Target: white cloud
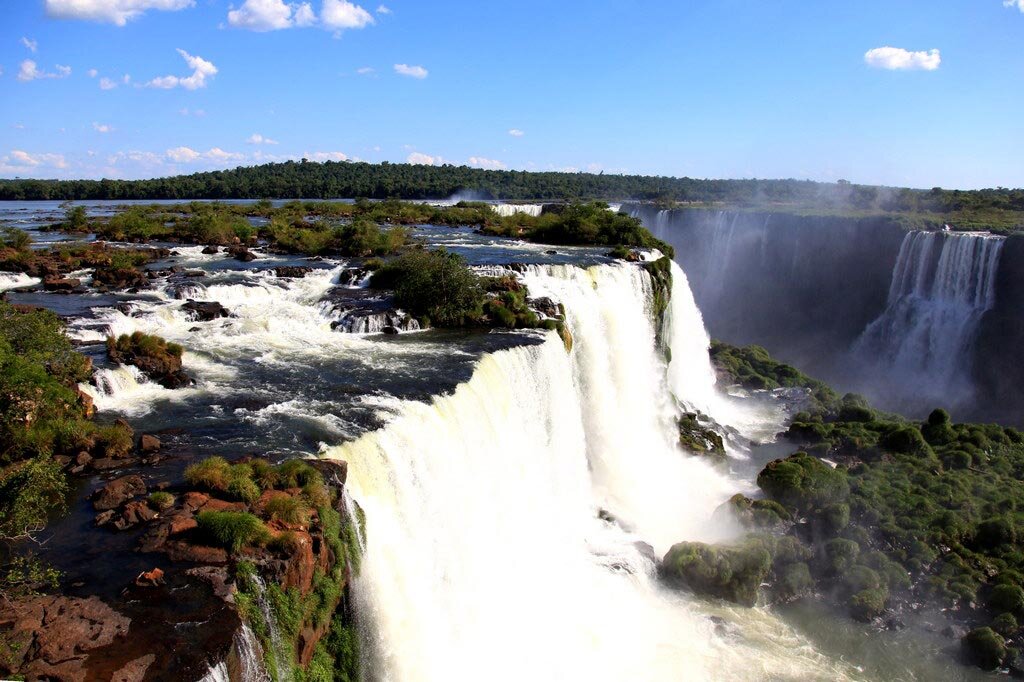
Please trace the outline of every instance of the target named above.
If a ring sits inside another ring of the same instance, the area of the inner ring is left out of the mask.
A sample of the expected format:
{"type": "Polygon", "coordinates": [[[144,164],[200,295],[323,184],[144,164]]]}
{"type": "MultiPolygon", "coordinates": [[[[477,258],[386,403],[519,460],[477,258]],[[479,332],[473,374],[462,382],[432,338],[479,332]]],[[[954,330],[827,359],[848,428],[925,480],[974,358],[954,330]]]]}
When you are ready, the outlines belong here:
{"type": "Polygon", "coordinates": [[[195,0],[45,0],[45,8],[49,16],[56,18],[86,20],[111,23],[122,27],[129,21],[149,10],[178,11],[193,6],[195,0]]]}
{"type": "Polygon", "coordinates": [[[101,90],[111,90],[117,88],[118,84],[114,81],[106,77],[102,77],[99,81],[99,86],[101,90]]]}
{"type": "Polygon", "coordinates": [[[182,49],[177,49],[179,53],[193,71],[191,75],[184,77],[180,77],[172,75],[154,78],[146,84],[148,88],[171,89],[177,87],[193,90],[206,87],[206,78],[211,78],[219,71],[212,63],[200,57],[191,55],[182,49]]]}
{"type": "Polygon", "coordinates": [[[305,158],[311,161],[321,162],[328,161],[335,161],[339,162],[348,160],[350,158],[347,155],[341,152],[322,152],[304,153],[301,158],[305,158]]]}
{"type": "Polygon", "coordinates": [[[260,144],[275,145],[279,143],[275,140],[265,137],[258,133],[254,133],[245,141],[249,144],[254,144],[258,145],[260,144]]]}
{"type": "Polygon", "coordinates": [[[395,64],[394,69],[397,74],[418,79],[425,79],[428,75],[429,72],[423,67],[419,65],[395,64]]]}
{"type": "Polygon", "coordinates": [[[443,162],[442,158],[438,156],[432,156],[418,152],[413,152],[407,156],[407,162],[411,164],[430,165],[437,165],[443,162]]]}
{"type": "MultiPolygon", "coordinates": [[[[392,10],[386,6],[382,4],[376,9],[376,13],[382,15],[388,15],[392,14],[392,10]]],[[[1020,1],[1024,2],[1024,0],[1020,1]]]]}
{"type": "Polygon", "coordinates": [[[317,18],[310,4],[308,3],[302,3],[294,10],[293,19],[294,25],[298,27],[305,27],[315,25],[317,18]]]}
{"type": "Polygon", "coordinates": [[[363,8],[345,0],[324,0],[321,11],[321,22],[326,28],[338,30],[351,29],[360,29],[375,23],[373,16],[363,8]]]}
{"type": "Polygon", "coordinates": [[[1024,14],[1024,0],[1004,0],[1003,5],[1010,8],[1017,7],[1024,14]]]}
{"type": "Polygon", "coordinates": [[[98,74],[98,70],[96,69],[90,69],[87,71],[87,75],[91,78],[96,78],[98,74]]]}
{"type": "Polygon", "coordinates": [[[46,72],[39,69],[37,63],[32,60],[24,60],[20,65],[17,80],[24,82],[41,79],[58,79],[68,77],[71,73],[71,68],[67,66],[55,65],[55,72],[46,72]]]}
{"type": "Polygon", "coordinates": [[[294,26],[309,26],[316,22],[316,17],[309,3],[287,3],[282,0],[246,0],[239,8],[228,12],[228,24],[233,27],[262,32],[290,28],[294,26]]]}
{"type": "Polygon", "coordinates": [[[373,67],[362,67],[357,69],[356,73],[360,75],[370,75],[376,72],[373,67]]]}
{"type": "Polygon", "coordinates": [[[22,37],[21,42],[30,52],[35,53],[37,52],[38,45],[37,41],[30,39],[26,37],[22,37]]]}
{"type": "Polygon", "coordinates": [[[9,154],[0,159],[0,167],[10,167],[31,168],[44,166],[62,169],[68,167],[64,155],[43,153],[39,154],[31,154],[22,150],[12,150],[9,154]]]}
{"type": "Polygon", "coordinates": [[[479,157],[470,157],[467,163],[471,166],[484,169],[496,170],[505,169],[506,165],[501,161],[479,157]]]}
{"type": "Polygon", "coordinates": [[[941,61],[940,51],[936,49],[912,52],[901,48],[887,47],[873,48],[864,54],[864,60],[870,66],[890,70],[920,70],[933,71],[939,68],[941,61]]]}
{"type": "Polygon", "coordinates": [[[218,163],[229,161],[239,161],[245,158],[245,154],[228,152],[218,147],[213,147],[205,152],[200,152],[185,146],[181,146],[172,149],[168,149],[165,154],[170,161],[177,163],[190,163],[202,161],[218,163]]]}
{"type": "Polygon", "coordinates": [[[513,128],[508,131],[508,135],[515,137],[521,137],[525,135],[524,131],[517,129],[513,128]]]}
{"type": "Polygon", "coordinates": [[[175,162],[182,163],[193,162],[201,157],[200,153],[188,147],[182,146],[167,150],[166,155],[169,159],[175,162]]]}
{"type": "Polygon", "coordinates": [[[94,130],[100,133],[108,133],[113,131],[115,129],[111,126],[106,124],[100,124],[95,121],[92,125],[94,130]]]}

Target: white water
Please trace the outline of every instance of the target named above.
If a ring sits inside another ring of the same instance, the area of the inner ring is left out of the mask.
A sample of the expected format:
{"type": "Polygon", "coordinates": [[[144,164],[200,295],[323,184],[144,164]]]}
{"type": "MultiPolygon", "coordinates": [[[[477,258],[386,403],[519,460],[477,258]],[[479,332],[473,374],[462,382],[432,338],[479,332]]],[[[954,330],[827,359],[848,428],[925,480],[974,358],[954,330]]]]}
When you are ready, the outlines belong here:
{"type": "Polygon", "coordinates": [[[654,330],[647,312],[651,280],[636,266],[616,265],[588,269],[557,266],[530,269],[525,276],[533,295],[554,295],[565,303],[576,345],[570,355],[552,332],[545,343],[486,355],[470,381],[430,404],[407,403],[402,414],[383,429],[323,453],[350,462],[350,487],[368,516],[366,557],[355,589],[360,615],[367,623],[368,668],[381,680],[524,680],[833,679],[849,671],[832,665],[766,611],[718,608],[662,588],[653,575],[654,564],[636,543],[650,542],[659,556],[678,540],[719,540],[732,530],[711,524],[711,512],[735,490],[738,483],[678,449],[673,421],[679,410],[667,388],[686,392],[691,383],[699,400],[714,386],[706,351],[706,334],[692,310],[692,297],[675,296],[672,307],[673,364],[693,365],[668,373],[654,342],[654,330]],[[726,619],[744,621],[736,633],[720,636],[706,616],[714,610],[726,619]],[[600,521],[598,511],[607,510],[619,523],[600,521]]]}
{"type": "Polygon", "coordinates": [[[903,241],[893,273],[887,304],[883,313],[866,328],[855,344],[854,351],[862,357],[879,364],[891,381],[914,384],[918,396],[950,404],[950,394],[957,400],[970,396],[973,389],[970,373],[971,349],[982,315],[994,305],[996,273],[1004,240],[986,235],[956,234],[917,231],[908,233],[903,241]]]}
{"type": "Polygon", "coordinates": [[[523,213],[535,217],[540,215],[543,209],[543,204],[494,204],[491,209],[500,216],[507,217],[519,213],[523,213]]]}
{"type": "Polygon", "coordinates": [[[39,284],[41,280],[38,278],[34,278],[22,273],[0,272],[0,292],[23,287],[39,284]]]}
{"type": "Polygon", "coordinates": [[[244,622],[234,637],[229,659],[233,656],[237,658],[238,669],[234,677],[230,671],[228,661],[222,661],[211,667],[199,682],[271,682],[271,677],[264,667],[262,650],[254,632],[244,622]]]}

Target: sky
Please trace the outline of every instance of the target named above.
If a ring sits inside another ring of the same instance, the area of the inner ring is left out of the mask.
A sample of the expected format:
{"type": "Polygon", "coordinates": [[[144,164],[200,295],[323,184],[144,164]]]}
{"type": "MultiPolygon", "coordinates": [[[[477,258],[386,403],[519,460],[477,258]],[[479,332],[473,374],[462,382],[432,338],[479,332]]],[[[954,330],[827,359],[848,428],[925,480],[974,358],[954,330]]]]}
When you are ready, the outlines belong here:
{"type": "Polygon", "coordinates": [[[0,33],[0,178],[145,178],[299,158],[469,165],[478,167],[726,178],[793,178],[916,187],[1024,187],[1024,0],[601,0],[550,2],[384,0],[385,4],[322,0],[4,0],[0,33]]]}

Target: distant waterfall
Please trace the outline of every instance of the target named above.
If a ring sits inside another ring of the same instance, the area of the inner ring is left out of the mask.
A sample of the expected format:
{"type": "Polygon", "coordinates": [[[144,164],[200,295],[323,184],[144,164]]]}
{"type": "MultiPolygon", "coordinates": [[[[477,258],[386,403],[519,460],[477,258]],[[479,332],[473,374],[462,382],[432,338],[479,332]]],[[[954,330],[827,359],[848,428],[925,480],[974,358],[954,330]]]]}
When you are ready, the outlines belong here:
{"type": "Polygon", "coordinates": [[[916,231],[906,234],[894,269],[886,309],[864,331],[853,348],[860,357],[877,364],[881,358],[881,369],[890,374],[888,383],[901,384],[921,398],[949,404],[963,401],[971,395],[972,347],[981,317],[995,304],[995,280],[1004,239],[985,235],[955,234],[916,231]]]}
{"type": "Polygon", "coordinates": [[[540,215],[543,210],[543,204],[494,204],[491,207],[494,212],[503,217],[507,217],[519,213],[526,214],[535,217],[540,215]]]}
{"type": "Polygon", "coordinates": [[[583,269],[569,266],[534,266],[523,275],[533,295],[550,295],[564,303],[575,343],[570,354],[552,331],[542,343],[492,353],[481,358],[470,381],[429,403],[409,402],[385,428],[324,452],[324,456],[349,461],[349,489],[366,512],[369,538],[360,576],[353,585],[364,633],[367,668],[379,680],[552,680],[837,678],[846,670],[829,664],[794,633],[764,611],[714,611],[727,619],[744,619],[744,638],[722,637],[707,617],[709,605],[661,587],[655,578],[653,558],[681,539],[716,541],[733,530],[710,523],[713,510],[739,485],[699,458],[681,452],[674,422],[679,410],[668,388],[703,398],[713,385],[704,331],[691,297],[674,291],[671,314],[673,361],[688,368],[671,373],[656,346],[650,307],[652,282],[642,267],[620,264],[583,269]]]}

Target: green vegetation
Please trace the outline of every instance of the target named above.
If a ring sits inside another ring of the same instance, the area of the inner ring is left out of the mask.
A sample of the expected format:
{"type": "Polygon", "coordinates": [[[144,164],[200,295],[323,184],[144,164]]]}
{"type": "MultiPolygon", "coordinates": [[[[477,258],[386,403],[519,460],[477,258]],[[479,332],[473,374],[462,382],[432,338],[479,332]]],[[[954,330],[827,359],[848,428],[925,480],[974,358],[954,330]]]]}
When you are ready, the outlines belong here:
{"type": "Polygon", "coordinates": [[[163,511],[171,508],[174,504],[175,499],[172,494],[164,491],[158,491],[148,495],[148,502],[151,507],[158,511],[163,511]]]}
{"type": "Polygon", "coordinates": [[[783,387],[800,387],[809,389],[816,404],[823,407],[833,405],[837,399],[835,392],[824,383],[807,376],[791,366],[774,360],[765,348],[755,345],[738,347],[712,340],[711,351],[711,358],[719,374],[730,381],[752,390],[773,389],[783,387]]]}
{"type": "MultiPolygon", "coordinates": [[[[817,589],[842,605],[858,620],[870,621],[884,615],[893,606],[925,601],[946,610],[951,616],[975,629],[962,641],[968,658],[985,668],[994,668],[1013,654],[1000,633],[1016,634],[1018,618],[1024,617],[1024,509],[1018,501],[1024,496],[1024,435],[1014,429],[990,424],[955,424],[946,411],[937,409],[922,423],[873,410],[859,395],[836,396],[818,383],[782,370],[759,349],[737,349],[716,343],[715,358],[729,376],[744,376],[759,384],[781,379],[816,390],[810,409],[796,415],[786,437],[804,449],[767,465],[756,480],[768,501],[779,504],[788,515],[806,520],[795,525],[748,512],[753,503],[733,500],[737,518],[762,534],[751,538],[760,542],[797,542],[817,589]],[[764,535],[765,528],[787,535],[764,535]]],[[[781,561],[776,543],[768,579],[776,596],[786,592],[795,574],[790,561],[781,561]]]]}
{"type": "Polygon", "coordinates": [[[422,250],[409,252],[386,264],[374,273],[370,282],[370,287],[394,290],[396,304],[417,318],[422,318],[437,326],[463,326],[481,317],[484,294],[479,277],[470,270],[461,256],[441,249],[433,251],[422,250]]]}
{"type": "Polygon", "coordinates": [[[261,520],[253,514],[244,512],[222,511],[202,511],[197,515],[196,519],[201,532],[216,543],[227,548],[233,552],[238,552],[242,547],[252,544],[265,544],[270,538],[269,532],[261,520]]]}
{"type": "Polygon", "coordinates": [[[753,542],[731,547],[712,547],[702,543],[684,542],[673,546],[663,560],[661,567],[661,574],[672,582],[676,582],[698,593],[723,599],[747,606],[752,606],[756,603],[759,586],[767,576],[771,563],[771,556],[760,543],[753,542]]]}
{"type": "Polygon", "coordinates": [[[182,369],[182,361],[183,347],[178,344],[170,343],[159,337],[136,331],[130,335],[122,335],[117,338],[109,337],[106,344],[108,356],[114,362],[134,365],[149,377],[167,388],[176,388],[187,385],[191,381],[182,369]]]}
{"type": "Polygon", "coordinates": [[[713,428],[702,423],[706,418],[700,412],[684,413],[678,420],[677,424],[679,433],[679,443],[685,449],[696,454],[712,456],[724,460],[726,454],[722,437],[713,428]]]}
{"type": "Polygon", "coordinates": [[[95,447],[99,431],[86,417],[86,412],[76,393],[75,384],[88,378],[92,368],[88,359],[74,351],[64,332],[62,323],[53,312],[38,310],[22,312],[0,300],[0,537],[23,537],[41,529],[50,513],[63,508],[67,482],[54,456],[95,447]]]}
{"type": "Polygon", "coordinates": [[[842,180],[834,184],[795,180],[719,180],[607,174],[483,170],[467,167],[351,162],[314,163],[303,160],[149,180],[0,180],[0,200],[133,199],[319,198],[354,197],[420,199],[443,198],[465,190],[505,200],[652,200],[667,206],[679,201],[686,205],[735,206],[777,211],[830,211],[848,214],[884,214],[904,216],[920,226],[940,227],[948,222],[962,229],[1019,229],[1024,227],[1024,190],[1001,188],[968,191],[936,189],[922,190],[855,185],[842,180]]]}

